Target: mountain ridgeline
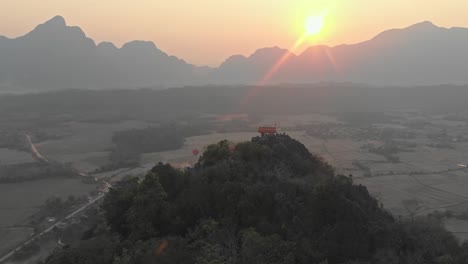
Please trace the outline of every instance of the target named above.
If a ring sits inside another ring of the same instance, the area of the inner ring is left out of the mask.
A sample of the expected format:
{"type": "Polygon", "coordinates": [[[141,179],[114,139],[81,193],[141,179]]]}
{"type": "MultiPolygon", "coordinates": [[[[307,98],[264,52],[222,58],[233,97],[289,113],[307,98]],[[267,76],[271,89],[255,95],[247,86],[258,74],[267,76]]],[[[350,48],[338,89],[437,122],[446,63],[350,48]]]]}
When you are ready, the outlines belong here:
{"type": "Polygon", "coordinates": [[[62,17],[58,16],[38,26],[31,32],[21,37],[14,39],[0,38],[0,86],[6,87],[10,86],[22,88],[49,89],[92,88],[121,88],[155,86],[180,85],[188,83],[196,83],[196,68],[175,57],[168,55],[157,48],[152,42],[138,41],[129,42],[119,49],[111,43],[105,42],[96,45],[92,39],[88,38],[80,28],[67,26],[65,21],[62,17]]]}
{"type": "Polygon", "coordinates": [[[402,219],[396,220],[370,195],[365,187],[354,185],[351,177],[334,174],[334,170],[319,157],[311,154],[302,144],[286,135],[255,137],[251,141],[233,145],[225,140],[209,146],[194,166],[183,171],[177,170],[166,164],[159,163],[141,180],[131,177],[115,185],[106,196],[102,205],[102,221],[86,233],[78,244],[56,252],[45,261],[49,264],[108,263],[194,263],[198,264],[219,263],[241,264],[308,263],[374,263],[378,264],[467,263],[467,245],[462,248],[451,234],[445,231],[437,220],[428,218],[418,218],[413,221],[402,219]]]}
{"type": "MultiPolygon", "coordinates": [[[[80,28],[67,26],[64,19],[58,16],[38,26],[31,32],[24,36],[13,39],[0,36],[0,90],[33,90],[82,88],[91,89],[153,87],[159,88],[173,86],[213,84],[257,84],[281,57],[290,51],[276,47],[259,49],[250,56],[234,55],[216,68],[194,66],[174,56],[170,56],[159,49],[152,42],[138,41],[130,42],[119,48],[108,42],[97,44],[88,38],[80,28]]],[[[312,46],[300,54],[292,54],[267,83],[303,83],[328,81],[337,82],[352,82],[385,85],[411,85],[464,84],[468,83],[468,77],[464,71],[468,66],[468,28],[444,28],[438,27],[429,22],[424,22],[402,29],[387,30],[368,41],[351,45],[330,46],[312,46]]]]}

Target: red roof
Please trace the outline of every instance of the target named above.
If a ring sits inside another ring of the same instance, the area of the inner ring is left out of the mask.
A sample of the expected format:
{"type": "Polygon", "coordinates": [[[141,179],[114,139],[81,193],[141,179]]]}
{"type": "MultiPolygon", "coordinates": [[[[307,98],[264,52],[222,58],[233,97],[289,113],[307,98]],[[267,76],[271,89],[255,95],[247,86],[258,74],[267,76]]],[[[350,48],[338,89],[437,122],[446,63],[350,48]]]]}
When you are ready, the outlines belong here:
{"type": "Polygon", "coordinates": [[[257,133],[266,134],[272,134],[277,133],[277,128],[275,127],[259,127],[257,131],[259,132],[257,133]]]}

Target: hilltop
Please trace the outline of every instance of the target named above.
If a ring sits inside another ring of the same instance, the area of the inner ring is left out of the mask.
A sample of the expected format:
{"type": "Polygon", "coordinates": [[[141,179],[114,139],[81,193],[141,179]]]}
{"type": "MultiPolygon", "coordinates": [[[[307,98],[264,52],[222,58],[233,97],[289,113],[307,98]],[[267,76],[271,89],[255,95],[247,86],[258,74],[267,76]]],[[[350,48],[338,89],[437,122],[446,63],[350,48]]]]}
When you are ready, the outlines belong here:
{"type": "Polygon", "coordinates": [[[153,167],[142,180],[131,177],[115,186],[106,196],[102,206],[102,221],[86,233],[78,244],[56,252],[45,263],[98,263],[345,263],[465,263],[468,257],[453,236],[444,230],[435,219],[423,218],[414,221],[394,219],[369,193],[365,187],[353,184],[352,176],[335,175],[334,170],[319,157],[312,154],[299,142],[286,135],[254,137],[251,141],[232,145],[227,140],[209,146],[194,167],[181,171],[161,162],[153,167]]]}

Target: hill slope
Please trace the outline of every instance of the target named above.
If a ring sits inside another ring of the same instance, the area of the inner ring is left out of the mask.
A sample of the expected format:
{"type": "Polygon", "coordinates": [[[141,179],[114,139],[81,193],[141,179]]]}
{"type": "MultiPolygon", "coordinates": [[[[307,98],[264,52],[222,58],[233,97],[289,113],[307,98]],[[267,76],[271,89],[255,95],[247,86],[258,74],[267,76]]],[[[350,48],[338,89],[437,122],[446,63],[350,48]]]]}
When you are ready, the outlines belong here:
{"type": "Polygon", "coordinates": [[[285,135],[258,137],[249,142],[237,144],[235,148],[225,141],[209,146],[195,166],[185,171],[174,170],[170,165],[157,164],[140,183],[135,177],[122,182],[108,193],[102,205],[103,216],[110,230],[103,226],[90,230],[78,245],[55,253],[45,262],[50,264],[65,263],[269,263],[466,263],[467,257],[452,235],[443,230],[439,223],[423,219],[416,222],[397,221],[371,197],[365,187],[354,185],[349,177],[334,175],[333,169],[318,157],[311,155],[303,145],[285,135]]]}

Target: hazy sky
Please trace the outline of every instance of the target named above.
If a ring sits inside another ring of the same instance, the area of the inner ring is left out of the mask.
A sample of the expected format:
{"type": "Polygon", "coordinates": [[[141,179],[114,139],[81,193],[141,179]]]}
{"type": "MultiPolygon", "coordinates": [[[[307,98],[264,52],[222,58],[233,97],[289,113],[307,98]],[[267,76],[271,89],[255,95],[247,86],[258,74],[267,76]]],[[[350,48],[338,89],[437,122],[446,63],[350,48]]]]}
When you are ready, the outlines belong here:
{"type": "Polygon", "coordinates": [[[229,56],[235,54],[249,55],[258,48],[274,46],[289,48],[304,32],[304,22],[308,16],[326,13],[325,28],[319,36],[309,39],[305,45],[320,44],[335,45],[345,43],[353,43],[369,39],[385,29],[405,27],[418,22],[429,20],[440,26],[447,27],[457,26],[468,27],[468,0],[292,0],[130,0],[0,0],[0,35],[15,37],[25,34],[37,25],[56,15],[64,15],[68,25],[80,26],[86,34],[97,42],[112,41],[118,46],[131,40],[151,40],[164,51],[198,65],[217,65],[229,56]]]}

